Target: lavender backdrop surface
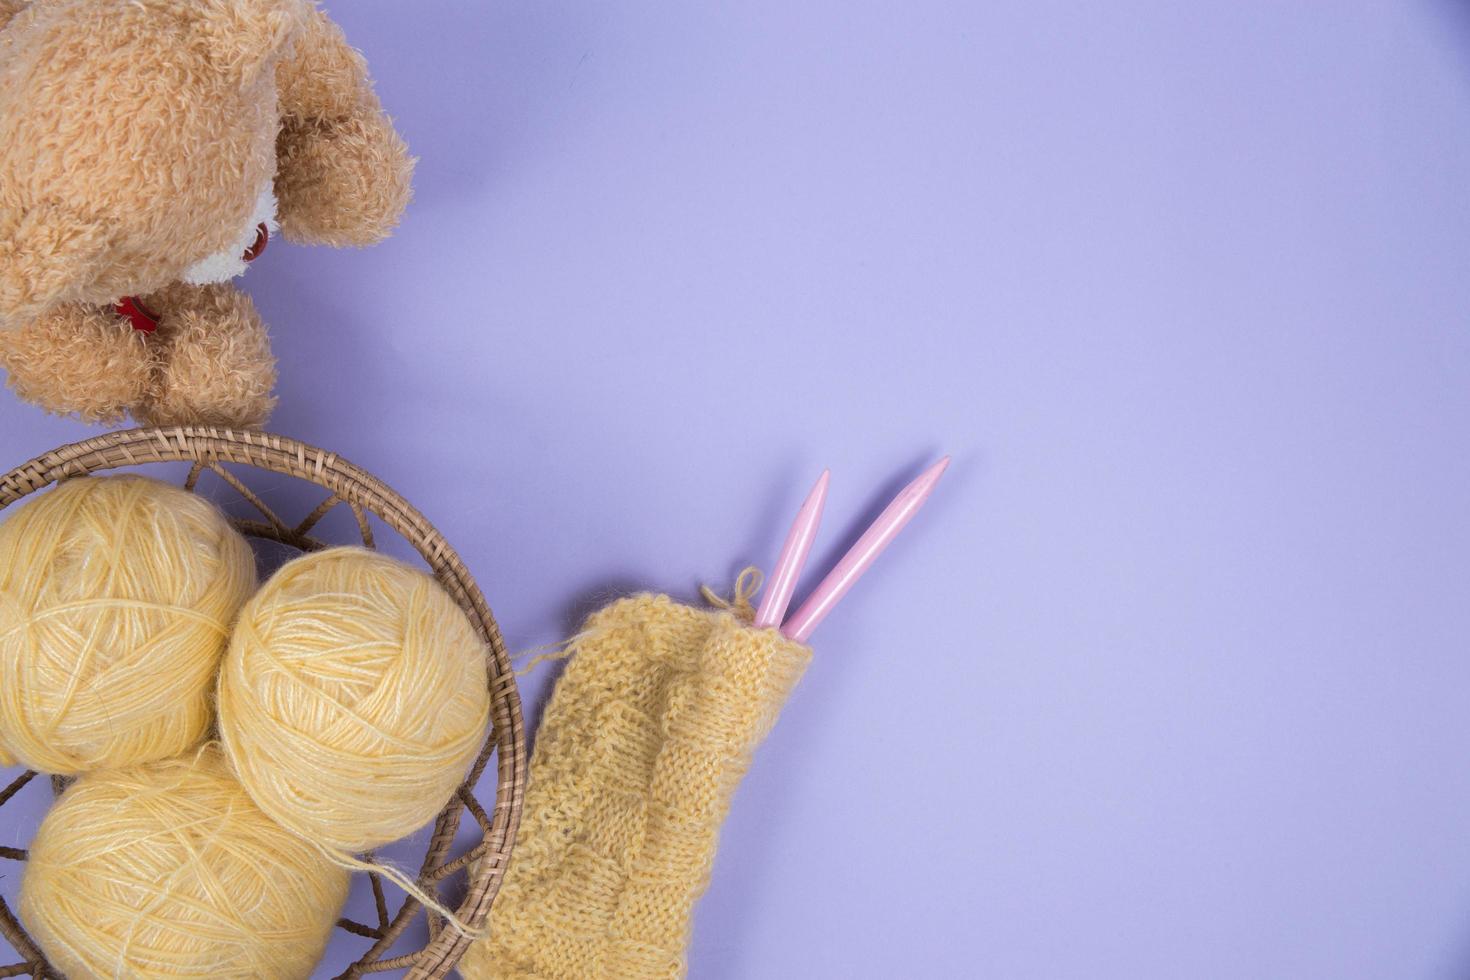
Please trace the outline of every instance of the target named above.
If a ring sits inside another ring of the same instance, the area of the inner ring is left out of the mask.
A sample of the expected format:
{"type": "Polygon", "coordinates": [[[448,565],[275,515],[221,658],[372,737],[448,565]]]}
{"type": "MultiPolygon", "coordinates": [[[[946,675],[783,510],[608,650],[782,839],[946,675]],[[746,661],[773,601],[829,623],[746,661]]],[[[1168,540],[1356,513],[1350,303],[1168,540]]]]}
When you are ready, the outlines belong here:
{"type": "MultiPolygon", "coordinates": [[[[284,370],[275,430],[332,448],[383,476],[428,513],[467,556],[517,650],[557,640],[595,603],[636,587],[690,594],[774,555],[785,525],[822,466],[834,468],[834,490],[814,567],[825,569],[897,486],[944,450],[956,461],[933,504],[817,637],[817,659],[738,796],[692,946],[693,977],[1460,977],[1470,974],[1470,27],[1466,2],[1135,0],[1097,6],[1052,0],[637,3],[337,0],[331,10],[370,58],[383,97],[421,158],[417,201],[392,242],[361,254],[274,246],[245,280],[273,327],[284,370]]],[[[89,430],[0,402],[0,459],[6,468],[89,430]]],[[[0,842],[23,843],[31,829],[10,812],[0,842]]],[[[526,686],[533,719],[544,684],[526,686]]]]}

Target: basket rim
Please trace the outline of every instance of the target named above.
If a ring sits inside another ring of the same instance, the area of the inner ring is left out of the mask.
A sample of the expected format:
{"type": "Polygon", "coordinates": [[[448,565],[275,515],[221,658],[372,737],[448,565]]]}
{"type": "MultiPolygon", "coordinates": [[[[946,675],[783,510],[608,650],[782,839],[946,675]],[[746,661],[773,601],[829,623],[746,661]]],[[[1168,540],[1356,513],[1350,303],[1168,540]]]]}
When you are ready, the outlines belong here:
{"type": "MultiPolygon", "coordinates": [[[[526,740],[519,689],[499,627],[480,589],[456,551],[422,513],[384,482],[340,455],[279,434],[211,426],[161,426],[115,431],[55,448],[0,476],[0,510],[61,480],[123,467],[173,462],[193,463],[189,487],[204,469],[232,463],[302,479],[329,491],[332,496],[296,529],[287,528],[266,511],[271,523],[241,521],[246,533],[303,548],[318,544],[306,532],[336,501],[352,507],[369,542],[365,508],[411,544],[474,623],[490,652],[491,731],[466,781],[437,817],[419,878],[468,864],[468,891],[456,914],[473,926],[484,925],[505,874],[522,812],[527,774],[526,740]],[[465,809],[471,808],[486,829],[475,865],[465,861],[469,854],[445,864],[465,809]],[[485,815],[471,793],[493,754],[497,756],[497,783],[493,812],[485,815]]],[[[380,959],[423,908],[410,896],[390,922],[379,899],[382,927],[374,945],[337,978],[343,980],[392,969],[406,969],[408,978],[446,977],[471,943],[468,938],[430,919],[430,943],[416,952],[386,960],[380,959]]],[[[0,929],[38,969],[37,975],[57,975],[27,936],[0,899],[0,929]]]]}

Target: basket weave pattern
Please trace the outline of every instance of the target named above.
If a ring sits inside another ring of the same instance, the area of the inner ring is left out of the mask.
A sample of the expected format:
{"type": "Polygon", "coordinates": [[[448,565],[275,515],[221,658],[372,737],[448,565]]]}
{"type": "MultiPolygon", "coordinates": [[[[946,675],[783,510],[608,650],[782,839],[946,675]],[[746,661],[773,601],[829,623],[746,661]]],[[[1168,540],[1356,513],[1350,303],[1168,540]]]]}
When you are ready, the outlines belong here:
{"type": "MultiPolygon", "coordinates": [[[[460,871],[466,874],[465,897],[456,910],[461,919],[475,928],[484,924],[504,876],[521,813],[527,768],[525,741],[519,693],[500,631],[484,598],[457,554],[417,510],[375,477],[335,455],[280,436],[210,427],[167,427],[116,432],[56,449],[0,477],[0,510],[58,481],[122,467],[179,462],[192,464],[185,486],[192,491],[206,471],[215,475],[252,505],[261,518],[234,522],[243,533],[309,552],[328,546],[310,533],[338,505],[353,511],[364,546],[375,547],[369,515],[374,515],[411,545],[475,625],[489,649],[492,729],[468,776],[436,820],[417,880],[422,889],[434,895],[460,871]],[[225,466],[246,466],[307,481],[327,491],[327,496],[302,521],[288,525],[225,466]],[[487,810],[476,796],[476,785],[494,755],[498,775],[493,805],[487,810]],[[452,857],[451,849],[466,812],[478,826],[479,839],[468,851],[452,857]]],[[[414,953],[383,958],[424,909],[409,896],[392,912],[380,878],[370,874],[377,915],[373,926],[342,919],[338,928],[372,942],[368,950],[336,979],[351,980],[370,974],[406,969],[409,978],[441,978],[448,975],[470,944],[468,939],[430,915],[428,944],[414,953]]],[[[0,966],[0,976],[60,977],[1,898],[0,932],[23,957],[23,962],[0,966]]],[[[38,774],[28,771],[0,791],[0,808],[38,774]]],[[[0,860],[25,861],[25,850],[0,847],[0,860]]]]}

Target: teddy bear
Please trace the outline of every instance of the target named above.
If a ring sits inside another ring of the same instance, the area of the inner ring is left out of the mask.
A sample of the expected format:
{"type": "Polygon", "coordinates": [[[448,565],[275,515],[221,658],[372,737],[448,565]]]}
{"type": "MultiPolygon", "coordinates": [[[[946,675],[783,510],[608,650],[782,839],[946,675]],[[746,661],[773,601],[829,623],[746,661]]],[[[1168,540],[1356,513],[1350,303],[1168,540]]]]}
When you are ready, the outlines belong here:
{"type": "Polygon", "coordinates": [[[374,244],[389,234],[409,202],[414,161],[372,89],[365,62],[321,8],[307,0],[0,0],[0,361],[16,394],[52,412],[94,422],[117,422],[129,415],[142,424],[263,425],[274,404],[275,366],[265,326],[250,299],[231,284],[279,233],[292,242],[342,247],[374,244]]]}

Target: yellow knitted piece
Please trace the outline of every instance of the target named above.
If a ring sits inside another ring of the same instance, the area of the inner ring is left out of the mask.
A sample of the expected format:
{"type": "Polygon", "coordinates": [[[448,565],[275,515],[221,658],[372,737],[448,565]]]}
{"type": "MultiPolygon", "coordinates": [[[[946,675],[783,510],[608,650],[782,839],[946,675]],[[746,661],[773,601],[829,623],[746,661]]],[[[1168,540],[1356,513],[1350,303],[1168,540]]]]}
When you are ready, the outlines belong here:
{"type": "Polygon", "coordinates": [[[561,980],[669,978],[683,977],[694,902],[708,886],[720,826],[754,753],[810,659],[810,650],[770,630],[748,627],[748,606],[736,612],[694,609],[662,596],[642,595],[618,602],[593,616],[571,648],[574,654],[545,713],[535,748],[523,820],[506,880],[492,911],[489,937],[473,945],[459,967],[465,980],[561,980]]]}

